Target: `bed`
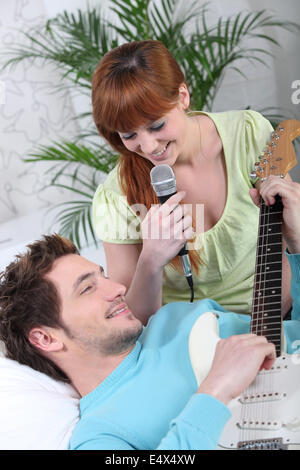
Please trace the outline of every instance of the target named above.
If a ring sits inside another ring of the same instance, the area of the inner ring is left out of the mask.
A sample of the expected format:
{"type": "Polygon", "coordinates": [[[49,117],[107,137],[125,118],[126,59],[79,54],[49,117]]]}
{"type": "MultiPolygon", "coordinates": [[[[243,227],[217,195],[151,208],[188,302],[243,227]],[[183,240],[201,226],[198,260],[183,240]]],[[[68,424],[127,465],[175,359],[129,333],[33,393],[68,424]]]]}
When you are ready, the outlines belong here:
{"type": "MultiPolygon", "coordinates": [[[[75,389],[69,385],[51,378],[46,375],[5,357],[4,345],[0,341],[0,450],[63,450],[68,449],[70,438],[74,427],[79,419],[79,397],[75,389]]],[[[0,225],[0,272],[12,261],[16,254],[24,251],[27,243],[41,237],[43,228],[39,225],[43,215],[41,212],[0,225]]],[[[87,246],[81,253],[89,259],[95,260],[105,268],[105,258],[102,246],[96,248],[87,246]]]]}

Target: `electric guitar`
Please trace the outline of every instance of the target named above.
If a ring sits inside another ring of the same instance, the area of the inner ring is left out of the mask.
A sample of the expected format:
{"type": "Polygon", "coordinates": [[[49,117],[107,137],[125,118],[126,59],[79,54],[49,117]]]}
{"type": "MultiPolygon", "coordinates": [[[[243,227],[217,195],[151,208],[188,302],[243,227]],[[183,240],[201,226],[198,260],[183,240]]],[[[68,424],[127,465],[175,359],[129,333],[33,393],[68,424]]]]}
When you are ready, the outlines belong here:
{"type": "MultiPolygon", "coordinates": [[[[258,239],[251,320],[251,333],[266,336],[269,341],[275,344],[277,357],[271,370],[259,372],[252,384],[238,397],[228,405],[233,415],[225,427],[219,442],[219,449],[262,450],[287,450],[300,448],[300,354],[285,354],[281,309],[282,251],[282,234],[281,229],[283,208],[281,199],[278,195],[274,206],[266,206],[261,197],[258,239]]],[[[263,180],[272,174],[283,177],[297,163],[292,143],[293,139],[300,134],[300,122],[295,120],[286,120],[281,123],[272,134],[272,138],[259,162],[255,166],[251,176],[263,180]]],[[[219,337],[217,318],[212,312],[207,312],[199,317],[191,332],[189,340],[189,348],[192,365],[199,385],[206,377],[210,369],[219,337]]]]}

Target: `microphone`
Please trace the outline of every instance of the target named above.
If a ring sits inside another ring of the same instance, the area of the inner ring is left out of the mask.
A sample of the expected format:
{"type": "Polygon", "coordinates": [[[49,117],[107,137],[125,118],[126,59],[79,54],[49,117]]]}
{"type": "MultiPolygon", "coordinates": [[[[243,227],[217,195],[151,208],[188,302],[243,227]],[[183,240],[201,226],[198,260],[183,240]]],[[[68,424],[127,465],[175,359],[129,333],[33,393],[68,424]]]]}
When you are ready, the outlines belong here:
{"type": "MultiPolygon", "coordinates": [[[[176,183],[176,179],[173,171],[170,166],[165,164],[154,166],[151,170],[150,175],[151,183],[156,194],[162,204],[166,201],[172,196],[177,193],[176,183]]],[[[188,252],[187,243],[185,243],[184,247],[180,250],[178,254],[180,258],[184,274],[186,278],[191,291],[191,302],[193,302],[194,296],[194,291],[192,274],[190,261],[188,252]]]]}

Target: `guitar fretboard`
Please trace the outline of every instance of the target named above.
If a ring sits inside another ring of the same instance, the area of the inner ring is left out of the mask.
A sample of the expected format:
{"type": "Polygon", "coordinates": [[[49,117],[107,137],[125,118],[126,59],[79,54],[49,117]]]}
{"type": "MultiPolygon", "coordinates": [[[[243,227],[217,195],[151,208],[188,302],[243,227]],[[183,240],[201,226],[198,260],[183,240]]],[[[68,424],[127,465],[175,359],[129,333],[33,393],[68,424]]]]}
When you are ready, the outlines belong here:
{"type": "Polygon", "coordinates": [[[282,270],[282,214],[283,208],[281,198],[277,195],[275,204],[267,207],[261,197],[259,228],[256,262],[252,309],[251,326],[251,332],[256,334],[265,336],[271,342],[275,344],[277,357],[281,354],[281,329],[282,325],[281,306],[282,270]]]}

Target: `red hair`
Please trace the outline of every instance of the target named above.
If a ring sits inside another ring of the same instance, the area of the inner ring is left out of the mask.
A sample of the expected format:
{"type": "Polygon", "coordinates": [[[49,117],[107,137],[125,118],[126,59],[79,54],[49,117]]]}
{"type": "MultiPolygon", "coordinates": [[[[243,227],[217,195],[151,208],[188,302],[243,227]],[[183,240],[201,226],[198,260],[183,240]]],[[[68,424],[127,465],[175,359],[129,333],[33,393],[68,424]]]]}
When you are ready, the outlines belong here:
{"type": "MultiPolygon", "coordinates": [[[[101,60],[93,76],[92,83],[92,94],[93,116],[97,128],[101,136],[121,155],[119,161],[119,176],[120,184],[130,206],[134,204],[144,204],[149,211],[152,204],[159,204],[158,199],[150,183],[150,171],[153,165],[150,161],[128,150],[123,143],[118,132],[130,132],[149,122],[158,120],[172,109],[178,102],[180,85],[185,82],[185,77],[178,64],[166,47],[160,41],[147,40],[126,43],[106,53],[101,60]]],[[[200,257],[196,251],[190,251],[192,266],[198,271],[200,257]]],[[[178,269],[180,263],[176,259],[172,264],[178,269]]]]}

